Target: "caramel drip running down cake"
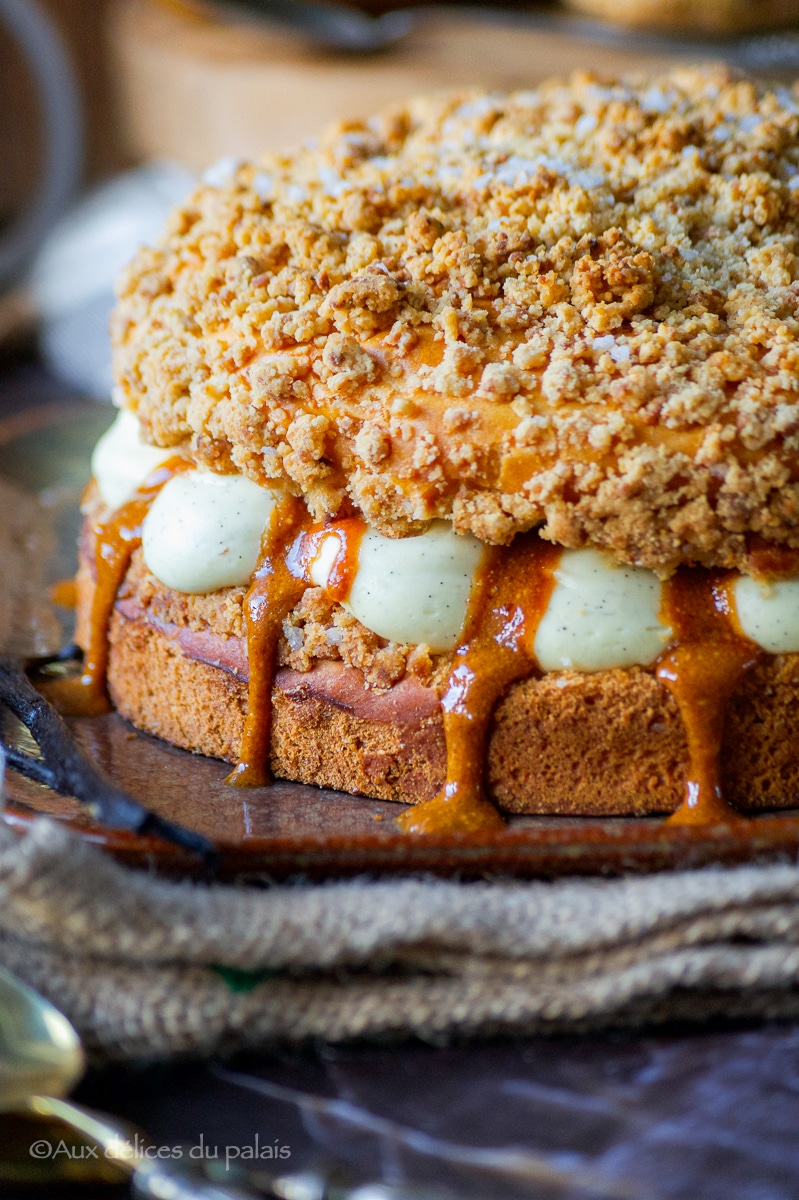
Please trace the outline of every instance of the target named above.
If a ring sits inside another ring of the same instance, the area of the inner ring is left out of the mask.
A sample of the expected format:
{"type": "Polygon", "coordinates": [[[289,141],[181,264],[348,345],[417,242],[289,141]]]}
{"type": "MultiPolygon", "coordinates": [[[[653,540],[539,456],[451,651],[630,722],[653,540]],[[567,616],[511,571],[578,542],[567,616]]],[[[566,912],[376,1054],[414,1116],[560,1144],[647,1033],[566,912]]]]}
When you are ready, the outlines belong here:
{"type": "Polygon", "coordinates": [[[411,804],[398,818],[408,831],[471,831],[501,826],[501,812],[579,814],[672,813],[675,821],[725,821],[735,810],[796,805],[799,786],[799,94],[763,88],[718,69],[687,70],[639,82],[606,82],[585,74],[512,95],[472,94],[416,99],[367,121],[337,126],[303,149],[256,164],[220,162],[171,221],[160,244],[141,250],[120,281],[113,330],[117,419],[95,450],[80,551],[78,635],[87,657],[69,703],[92,713],[111,703],[137,727],[191,750],[229,760],[231,785],[265,785],[273,775],[411,804]]]}

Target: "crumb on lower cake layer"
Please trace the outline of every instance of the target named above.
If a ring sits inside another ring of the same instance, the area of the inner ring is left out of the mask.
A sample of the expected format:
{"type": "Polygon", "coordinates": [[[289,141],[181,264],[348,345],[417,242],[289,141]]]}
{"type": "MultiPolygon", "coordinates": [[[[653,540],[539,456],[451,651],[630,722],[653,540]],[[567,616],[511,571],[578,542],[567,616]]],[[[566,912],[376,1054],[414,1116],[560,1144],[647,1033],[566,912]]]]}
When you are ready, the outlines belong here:
{"type": "MultiPolygon", "coordinates": [[[[443,688],[452,656],[431,654],[426,648],[390,642],[369,630],[320,588],[308,588],[284,622],[277,663],[304,673],[321,661],[339,661],[362,672],[367,687],[383,691],[405,676],[411,676],[426,686],[443,688]]],[[[135,609],[159,626],[213,634],[223,639],[243,639],[245,635],[243,604],[246,587],[230,587],[205,595],[191,595],[168,588],[157,580],[147,568],[139,549],[134,553],[131,565],[119,593],[120,602],[132,601],[135,609]]],[[[84,576],[90,569],[85,556],[82,568],[84,576]]]]}

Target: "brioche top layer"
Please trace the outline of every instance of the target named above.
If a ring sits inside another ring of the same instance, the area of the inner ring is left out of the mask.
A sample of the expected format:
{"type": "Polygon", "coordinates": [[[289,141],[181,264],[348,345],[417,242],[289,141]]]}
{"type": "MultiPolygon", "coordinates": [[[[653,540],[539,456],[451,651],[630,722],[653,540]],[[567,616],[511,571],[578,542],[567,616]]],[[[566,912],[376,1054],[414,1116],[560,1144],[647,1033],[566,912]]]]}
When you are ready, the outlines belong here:
{"type": "Polygon", "coordinates": [[[406,535],[436,516],[495,544],[542,522],[544,536],[574,548],[590,540],[625,560],[667,572],[683,561],[746,568],[752,535],[799,548],[799,101],[795,93],[766,91],[720,70],[691,70],[634,85],[604,84],[587,75],[509,96],[477,95],[419,99],[365,123],[337,126],[310,149],[228,169],[222,165],[174,217],[160,246],[142,250],[121,280],[114,331],[116,377],[126,404],[139,412],[147,436],[160,445],[181,445],[206,466],[264,480],[286,477],[318,518],[355,508],[385,534],[406,535]]]}

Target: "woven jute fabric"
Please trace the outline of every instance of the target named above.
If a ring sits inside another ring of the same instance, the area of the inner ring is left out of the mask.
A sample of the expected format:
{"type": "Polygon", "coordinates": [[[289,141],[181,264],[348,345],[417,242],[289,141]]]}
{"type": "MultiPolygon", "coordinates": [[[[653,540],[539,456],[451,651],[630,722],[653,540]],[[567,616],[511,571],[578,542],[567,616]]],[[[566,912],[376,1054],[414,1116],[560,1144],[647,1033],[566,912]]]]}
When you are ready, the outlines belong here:
{"type": "Polygon", "coordinates": [[[124,867],[51,820],[40,819],[21,835],[0,824],[0,962],[53,1001],[72,1020],[95,1058],[144,1059],[197,1055],[277,1042],[413,1034],[431,1039],[460,1034],[562,1031],[718,1015],[799,1016],[799,868],[793,865],[759,866],[607,880],[465,883],[438,880],[360,881],[258,888],[170,881],[124,867]]]}

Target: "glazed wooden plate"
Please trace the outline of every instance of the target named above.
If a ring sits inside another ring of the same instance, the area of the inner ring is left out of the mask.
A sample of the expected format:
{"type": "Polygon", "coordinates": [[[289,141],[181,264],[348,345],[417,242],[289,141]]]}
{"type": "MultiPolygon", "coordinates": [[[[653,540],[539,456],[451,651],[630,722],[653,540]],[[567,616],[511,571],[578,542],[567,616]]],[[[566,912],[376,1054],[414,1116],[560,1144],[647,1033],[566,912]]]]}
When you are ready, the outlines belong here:
{"type": "MultiPolygon", "coordinates": [[[[224,785],[225,764],[181,751],[135,730],[116,715],[71,722],[79,743],[122,787],[153,810],[210,838],[218,849],[222,876],[279,879],[301,874],[317,878],[363,874],[428,872],[468,877],[508,874],[520,877],[647,871],[795,856],[799,847],[799,811],[760,815],[708,827],[671,825],[660,819],[512,817],[504,831],[492,834],[417,836],[400,833],[393,824],[401,806],[286,781],[267,789],[238,790],[224,785]]],[[[45,491],[58,530],[59,552],[52,566],[52,580],[72,573],[78,522],[78,500],[89,473],[90,449],[113,415],[106,406],[74,401],[35,405],[0,421],[0,473],[35,491],[45,491]]],[[[151,866],[168,873],[197,873],[202,867],[189,853],[162,841],[96,826],[77,802],[10,772],[6,780],[5,821],[22,829],[39,815],[50,814],[128,863],[151,866]]],[[[29,735],[6,714],[6,734],[24,742],[29,735]]]]}

